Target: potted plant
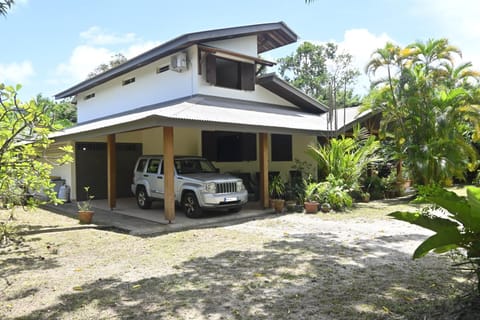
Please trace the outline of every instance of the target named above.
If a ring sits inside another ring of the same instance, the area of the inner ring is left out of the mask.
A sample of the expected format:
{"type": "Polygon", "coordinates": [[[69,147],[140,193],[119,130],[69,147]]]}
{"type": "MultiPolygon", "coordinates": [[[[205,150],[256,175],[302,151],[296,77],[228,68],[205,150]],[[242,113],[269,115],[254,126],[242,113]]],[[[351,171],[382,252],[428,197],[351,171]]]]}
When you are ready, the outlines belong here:
{"type": "Polygon", "coordinates": [[[80,223],[90,224],[91,223],[94,212],[91,205],[91,201],[94,197],[95,196],[89,194],[89,191],[90,187],[85,185],[84,189],[86,193],[87,199],[88,200],[83,201],[79,201],[77,202],[78,212],[78,216],[80,223]]]}
{"type": "Polygon", "coordinates": [[[370,200],[370,193],[365,191],[362,191],[361,193],[361,197],[363,202],[369,202],[370,200]]]}
{"type": "Polygon", "coordinates": [[[318,211],[318,206],[319,204],[317,200],[318,200],[318,183],[315,182],[305,183],[304,205],[305,211],[307,213],[317,213],[318,211]]]}
{"type": "Polygon", "coordinates": [[[327,202],[325,202],[321,204],[320,208],[322,212],[326,213],[330,212],[331,208],[331,205],[327,202]]]}
{"type": "Polygon", "coordinates": [[[269,188],[270,199],[271,199],[273,207],[274,208],[276,213],[282,213],[285,205],[284,195],[285,193],[285,184],[282,179],[280,175],[275,175],[277,176],[273,177],[270,183],[269,188]]]}

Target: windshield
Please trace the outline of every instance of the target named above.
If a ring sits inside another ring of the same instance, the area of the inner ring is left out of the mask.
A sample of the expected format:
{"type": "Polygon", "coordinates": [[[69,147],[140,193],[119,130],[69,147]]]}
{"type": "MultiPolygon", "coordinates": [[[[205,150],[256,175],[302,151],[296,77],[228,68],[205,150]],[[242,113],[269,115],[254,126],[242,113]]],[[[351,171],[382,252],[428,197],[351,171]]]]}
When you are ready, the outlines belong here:
{"type": "Polygon", "coordinates": [[[217,169],[213,165],[211,162],[205,159],[181,159],[179,160],[175,160],[175,167],[178,174],[182,174],[203,173],[216,173],[217,169]]]}

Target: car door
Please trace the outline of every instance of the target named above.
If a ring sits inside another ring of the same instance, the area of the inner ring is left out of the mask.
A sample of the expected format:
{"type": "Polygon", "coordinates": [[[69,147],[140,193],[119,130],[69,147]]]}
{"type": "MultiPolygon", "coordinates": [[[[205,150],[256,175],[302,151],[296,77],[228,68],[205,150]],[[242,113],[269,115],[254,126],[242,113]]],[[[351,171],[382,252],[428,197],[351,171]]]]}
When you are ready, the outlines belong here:
{"type": "Polygon", "coordinates": [[[148,181],[148,185],[150,186],[150,193],[152,197],[157,198],[163,198],[163,184],[164,186],[163,174],[160,174],[162,164],[162,160],[158,158],[153,158],[149,160],[149,162],[146,171],[145,177],[148,181]]]}
{"type": "MultiPolygon", "coordinates": [[[[175,197],[176,201],[180,201],[181,200],[177,198],[180,194],[179,190],[181,189],[183,182],[179,181],[184,178],[182,178],[177,175],[176,164],[177,166],[177,161],[175,161],[174,176],[174,183],[175,197]]],[[[160,173],[158,176],[158,180],[161,182],[159,186],[159,190],[161,194],[161,197],[163,200],[165,191],[164,186],[164,164],[162,160],[160,171],[160,173]]]]}

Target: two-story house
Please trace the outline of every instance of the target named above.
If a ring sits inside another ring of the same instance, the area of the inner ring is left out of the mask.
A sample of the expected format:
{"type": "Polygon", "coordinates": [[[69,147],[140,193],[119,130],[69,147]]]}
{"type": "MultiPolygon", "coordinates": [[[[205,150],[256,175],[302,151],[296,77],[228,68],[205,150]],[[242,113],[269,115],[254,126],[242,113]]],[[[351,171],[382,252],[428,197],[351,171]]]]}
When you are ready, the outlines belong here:
{"type": "MultiPolygon", "coordinates": [[[[169,221],[174,216],[173,181],[173,155],[202,155],[212,161],[223,172],[240,172],[258,180],[262,206],[268,205],[268,171],[280,172],[286,180],[296,158],[314,164],[305,153],[308,144],[327,133],[327,107],[296,89],[273,74],[258,76],[260,67],[275,65],[259,57],[262,53],[297,41],[297,35],[282,22],[227,28],[186,34],[158,46],[106,72],[84,81],[57,94],[56,99],[74,97],[78,110],[78,125],[53,135],[57,145],[72,144],[75,150],[75,163],[55,168],[54,174],[63,177],[72,188],[72,198],[81,200],[83,186],[90,185],[97,199],[108,198],[110,207],[116,207],[115,198],[131,196],[130,187],[135,159],[142,154],[163,154],[165,159],[165,215],[169,221]]],[[[358,120],[357,109],[351,109],[343,126],[358,120]]]]}

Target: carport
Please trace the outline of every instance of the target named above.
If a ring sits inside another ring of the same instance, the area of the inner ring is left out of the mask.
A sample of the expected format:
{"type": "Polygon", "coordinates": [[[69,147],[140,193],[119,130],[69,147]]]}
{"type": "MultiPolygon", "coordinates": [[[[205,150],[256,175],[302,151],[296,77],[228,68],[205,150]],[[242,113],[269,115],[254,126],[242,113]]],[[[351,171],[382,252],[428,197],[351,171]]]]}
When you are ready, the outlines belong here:
{"type": "Polygon", "coordinates": [[[163,127],[163,153],[165,164],[165,182],[164,209],[165,219],[170,222],[175,221],[174,168],[174,128],[197,128],[205,130],[224,130],[231,131],[257,133],[259,140],[259,185],[260,203],[263,208],[268,208],[268,192],[269,150],[268,134],[272,133],[287,134],[302,134],[314,137],[328,133],[319,128],[327,128],[327,114],[320,115],[304,112],[299,109],[291,108],[283,108],[273,105],[209,96],[197,95],[191,97],[145,107],[128,112],[90,122],[80,124],[74,127],[56,133],[51,136],[56,142],[75,141],[92,138],[106,137],[107,153],[107,187],[108,205],[110,209],[116,208],[117,193],[116,186],[116,173],[117,165],[116,158],[117,147],[116,136],[121,133],[140,131],[151,128],[163,127]]]}

